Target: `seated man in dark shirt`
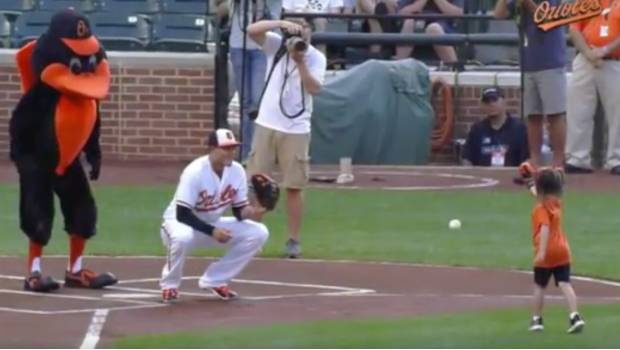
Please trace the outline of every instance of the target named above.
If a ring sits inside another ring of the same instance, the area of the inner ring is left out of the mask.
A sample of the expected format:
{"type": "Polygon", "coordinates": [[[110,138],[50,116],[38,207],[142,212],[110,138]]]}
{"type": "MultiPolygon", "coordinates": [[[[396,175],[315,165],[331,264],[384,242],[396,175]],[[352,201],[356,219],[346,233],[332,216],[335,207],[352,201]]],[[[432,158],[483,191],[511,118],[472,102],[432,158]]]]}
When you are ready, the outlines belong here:
{"type": "Polygon", "coordinates": [[[524,123],[519,119],[511,116],[507,113],[503,93],[499,87],[495,86],[483,89],[481,100],[482,108],[487,117],[472,126],[467,138],[464,157],[471,165],[480,166],[518,166],[528,158],[527,132],[524,123]]]}

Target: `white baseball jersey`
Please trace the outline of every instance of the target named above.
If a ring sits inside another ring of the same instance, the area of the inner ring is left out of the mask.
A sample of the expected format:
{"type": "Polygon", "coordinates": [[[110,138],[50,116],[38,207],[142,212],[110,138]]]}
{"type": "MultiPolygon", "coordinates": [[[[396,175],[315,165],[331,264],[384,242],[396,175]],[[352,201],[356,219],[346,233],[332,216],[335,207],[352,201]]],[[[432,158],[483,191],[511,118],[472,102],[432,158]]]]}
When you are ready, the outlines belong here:
{"type": "Polygon", "coordinates": [[[241,207],[248,204],[248,192],[246,174],[242,166],[234,160],[230,166],[225,167],[221,178],[213,171],[208,155],[193,160],[183,171],[173,199],[165,211],[163,216],[164,220],[176,220],[176,206],[180,205],[191,208],[200,219],[211,224],[219,220],[223,213],[231,207],[241,207]]]}

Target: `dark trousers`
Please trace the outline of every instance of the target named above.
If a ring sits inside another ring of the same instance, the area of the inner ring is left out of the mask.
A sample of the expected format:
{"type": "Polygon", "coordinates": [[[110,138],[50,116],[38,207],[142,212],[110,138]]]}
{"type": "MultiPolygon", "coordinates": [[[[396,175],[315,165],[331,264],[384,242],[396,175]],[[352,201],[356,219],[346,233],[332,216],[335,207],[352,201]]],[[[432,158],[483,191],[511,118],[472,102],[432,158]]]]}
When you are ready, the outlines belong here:
{"type": "Polygon", "coordinates": [[[95,235],[97,214],[96,207],[87,178],[81,165],[78,160],[71,164],[62,176],[57,176],[52,169],[42,165],[36,159],[25,156],[17,162],[20,182],[20,228],[31,240],[44,246],[48,243],[50,239],[55,210],[54,205],[54,192],[58,196],[64,219],[65,230],[71,234],[75,234],[87,239],[95,235]]]}

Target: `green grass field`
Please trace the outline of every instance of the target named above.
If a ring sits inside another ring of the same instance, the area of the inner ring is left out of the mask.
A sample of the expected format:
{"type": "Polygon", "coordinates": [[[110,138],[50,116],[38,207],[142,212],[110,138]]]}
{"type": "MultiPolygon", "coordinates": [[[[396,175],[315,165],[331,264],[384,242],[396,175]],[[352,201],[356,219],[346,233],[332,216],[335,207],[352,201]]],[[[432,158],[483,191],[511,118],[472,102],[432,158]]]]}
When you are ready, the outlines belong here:
{"type": "Polygon", "coordinates": [[[384,320],[386,319],[307,322],[295,324],[284,324],[228,329],[215,329],[208,332],[200,331],[173,334],[126,338],[113,344],[119,348],[311,348],[533,348],[617,348],[620,343],[620,335],[617,330],[620,319],[620,305],[606,306],[583,306],[584,315],[593,315],[587,322],[586,329],[582,334],[569,335],[565,332],[568,327],[565,309],[551,306],[546,315],[544,332],[532,334],[527,331],[527,319],[529,315],[526,310],[507,310],[405,319],[384,320]]]}
{"type": "MultiPolygon", "coordinates": [[[[453,265],[529,269],[532,257],[530,215],[533,200],[528,193],[462,191],[450,192],[399,192],[310,190],[307,194],[307,207],[302,239],[305,258],[395,261],[453,265]],[[459,217],[464,227],[457,231],[448,230],[448,220],[459,217]]],[[[564,335],[565,312],[557,310],[544,335],[531,335],[524,331],[528,311],[521,310],[389,321],[321,322],[251,329],[239,333],[235,330],[220,330],[190,337],[191,342],[178,342],[178,337],[131,339],[117,343],[123,347],[290,347],[615,347],[620,343],[620,334],[612,331],[619,323],[620,305],[588,307],[585,312],[595,318],[589,325],[587,333],[576,338],[564,335]],[[604,338],[605,330],[613,334],[604,338]],[[362,341],[358,334],[366,334],[362,341]]],[[[98,236],[89,243],[86,253],[104,255],[164,255],[158,232],[162,213],[169,202],[174,190],[173,186],[155,187],[119,187],[95,186],[100,219],[98,236]]],[[[564,226],[570,241],[574,258],[574,273],[620,280],[617,251],[620,222],[617,194],[569,193],[565,199],[564,226]]],[[[26,253],[27,240],[18,228],[16,185],[0,185],[0,220],[3,224],[0,255],[22,255],[26,253]]],[[[286,235],[284,213],[278,211],[266,219],[272,235],[262,256],[277,257],[281,256],[286,235]]],[[[58,207],[53,239],[45,252],[49,254],[66,254],[67,241],[63,232],[60,212],[58,207]]],[[[201,250],[196,255],[218,255],[218,251],[201,250]]]]}

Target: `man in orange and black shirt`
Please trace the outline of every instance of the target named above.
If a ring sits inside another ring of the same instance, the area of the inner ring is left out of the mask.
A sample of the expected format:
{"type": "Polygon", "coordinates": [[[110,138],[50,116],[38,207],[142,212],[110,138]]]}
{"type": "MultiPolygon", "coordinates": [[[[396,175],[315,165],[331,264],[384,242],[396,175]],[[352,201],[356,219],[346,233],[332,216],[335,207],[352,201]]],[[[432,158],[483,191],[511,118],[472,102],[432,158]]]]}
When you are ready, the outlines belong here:
{"type": "Polygon", "coordinates": [[[606,155],[605,167],[614,175],[620,175],[620,90],[617,85],[620,80],[620,0],[599,0],[603,10],[601,14],[595,17],[571,24],[570,32],[574,45],[580,51],[573,63],[573,72],[569,83],[568,100],[566,166],[566,173],[592,173],[591,160],[592,137],[595,113],[599,95],[603,107],[608,126],[608,149],[606,155]]]}
{"type": "Polygon", "coordinates": [[[577,298],[570,282],[571,253],[567,239],[562,229],[562,211],[560,197],[563,191],[564,176],[561,170],[545,168],[538,173],[536,178],[537,202],[532,212],[532,237],[534,249],[534,312],[529,330],[534,331],[540,331],[544,330],[542,315],[544,300],[544,292],[551,277],[554,277],[556,285],[560,287],[568,303],[570,312],[569,319],[570,325],[567,333],[576,333],[581,331],[585,324],[577,310],[577,298]]]}

